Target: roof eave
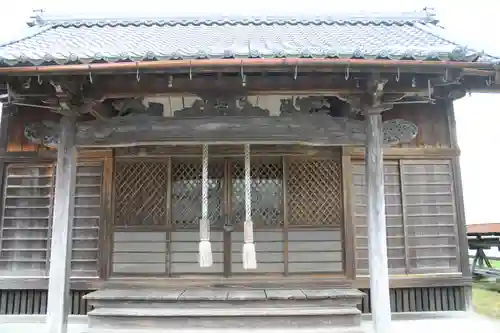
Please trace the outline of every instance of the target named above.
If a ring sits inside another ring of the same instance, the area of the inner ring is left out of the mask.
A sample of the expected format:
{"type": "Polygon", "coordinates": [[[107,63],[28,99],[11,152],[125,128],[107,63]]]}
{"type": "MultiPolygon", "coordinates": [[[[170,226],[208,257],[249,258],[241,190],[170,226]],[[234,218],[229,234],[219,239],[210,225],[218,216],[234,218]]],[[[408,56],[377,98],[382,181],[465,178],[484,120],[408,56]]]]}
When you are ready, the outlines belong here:
{"type": "Polygon", "coordinates": [[[498,64],[491,62],[477,62],[455,61],[407,60],[367,59],[326,58],[322,59],[306,58],[260,58],[232,59],[209,59],[175,60],[142,61],[128,62],[80,64],[29,66],[0,67],[0,75],[76,74],[82,74],[104,72],[128,72],[138,70],[164,70],[195,69],[199,68],[216,70],[221,67],[242,68],[257,67],[261,68],[304,67],[313,68],[318,67],[354,67],[358,68],[367,67],[376,67],[407,69],[428,67],[439,68],[472,69],[488,71],[495,71],[490,74],[495,75],[498,64]]]}

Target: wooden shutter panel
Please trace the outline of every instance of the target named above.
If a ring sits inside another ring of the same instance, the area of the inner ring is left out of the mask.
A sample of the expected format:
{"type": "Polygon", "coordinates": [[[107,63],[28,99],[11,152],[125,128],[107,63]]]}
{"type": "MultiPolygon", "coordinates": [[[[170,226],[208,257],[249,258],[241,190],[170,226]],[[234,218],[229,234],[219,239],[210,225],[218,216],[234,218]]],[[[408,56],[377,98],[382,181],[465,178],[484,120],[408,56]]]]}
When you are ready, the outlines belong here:
{"type": "Polygon", "coordinates": [[[408,244],[410,270],[420,272],[429,272],[458,271],[458,251],[457,222],[453,192],[451,162],[446,160],[418,160],[416,161],[402,161],[403,187],[408,244]]]}
{"type": "Polygon", "coordinates": [[[98,276],[98,270],[99,228],[101,216],[101,194],[103,167],[102,161],[80,161],[77,166],[74,211],[74,219],[72,241],[72,277],[87,277],[98,276]]]}
{"type": "Polygon", "coordinates": [[[55,169],[52,164],[39,164],[35,165],[23,164],[11,164],[6,166],[4,177],[2,216],[0,240],[0,274],[4,276],[45,276],[48,269],[52,211],[54,183],[54,173],[55,169]]]}
{"type": "MultiPolygon", "coordinates": [[[[399,166],[397,162],[384,161],[385,208],[386,214],[387,236],[388,260],[389,272],[393,274],[400,274],[405,273],[406,269],[405,258],[405,244],[400,177],[399,166]]],[[[354,214],[356,229],[356,253],[357,271],[359,275],[367,275],[369,267],[368,264],[368,236],[367,213],[367,192],[365,174],[365,163],[353,163],[353,184],[354,206],[355,210],[354,214]]]]}
{"type": "MultiPolygon", "coordinates": [[[[5,169],[4,182],[4,190],[2,210],[2,223],[0,227],[0,276],[46,276],[49,268],[51,231],[54,187],[55,183],[55,167],[53,163],[41,164],[20,164],[9,164],[5,169]]],[[[101,192],[103,165],[101,160],[91,162],[79,162],[77,169],[74,210],[72,264],[72,277],[98,276],[98,252],[99,224],[101,216],[101,192]]]]}

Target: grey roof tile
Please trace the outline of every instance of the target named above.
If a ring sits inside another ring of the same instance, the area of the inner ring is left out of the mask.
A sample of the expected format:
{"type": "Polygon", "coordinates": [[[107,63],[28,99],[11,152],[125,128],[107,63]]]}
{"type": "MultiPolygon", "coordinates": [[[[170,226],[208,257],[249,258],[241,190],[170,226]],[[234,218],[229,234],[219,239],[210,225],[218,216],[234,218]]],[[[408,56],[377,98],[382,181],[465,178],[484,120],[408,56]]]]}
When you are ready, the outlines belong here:
{"type": "MultiPolygon", "coordinates": [[[[443,29],[438,26],[435,17],[427,12],[394,15],[372,15],[362,14],[347,16],[303,17],[221,17],[191,18],[128,18],[54,19],[37,17],[28,35],[0,46],[0,62],[10,66],[29,63],[35,65],[51,62],[62,64],[78,61],[84,63],[99,61],[115,62],[129,60],[223,58],[228,57],[322,57],[445,60],[476,60],[481,56],[477,51],[467,49],[443,37],[440,33],[443,29]]],[[[481,58],[492,62],[497,59],[488,56],[481,58]]]]}

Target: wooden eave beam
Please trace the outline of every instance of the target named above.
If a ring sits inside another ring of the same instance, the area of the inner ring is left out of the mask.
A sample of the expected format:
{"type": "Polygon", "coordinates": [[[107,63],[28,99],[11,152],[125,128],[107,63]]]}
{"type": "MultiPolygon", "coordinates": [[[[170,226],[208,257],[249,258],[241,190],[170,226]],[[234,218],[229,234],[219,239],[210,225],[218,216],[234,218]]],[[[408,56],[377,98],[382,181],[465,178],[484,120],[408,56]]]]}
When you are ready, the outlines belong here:
{"type": "MultiPolygon", "coordinates": [[[[300,77],[296,79],[292,76],[282,76],[278,77],[268,76],[246,77],[245,81],[238,77],[225,77],[221,79],[201,77],[195,77],[191,79],[187,77],[177,78],[170,82],[167,76],[154,76],[146,77],[138,81],[133,78],[127,80],[122,77],[107,77],[90,84],[85,84],[83,91],[84,97],[92,99],[113,98],[122,98],[153,95],[164,95],[189,94],[197,95],[204,94],[212,95],[221,92],[228,94],[258,95],[262,93],[284,95],[293,95],[302,92],[315,95],[324,95],[328,96],[337,95],[366,94],[366,89],[361,81],[356,79],[348,80],[336,80],[331,76],[322,76],[300,77]]],[[[427,79],[418,86],[412,87],[410,81],[407,84],[392,82],[385,87],[385,95],[418,94],[424,94],[428,92],[427,79]]]]}
{"type": "Polygon", "coordinates": [[[326,68],[330,70],[335,67],[366,68],[398,68],[404,71],[415,71],[415,68],[431,68],[444,69],[449,68],[494,70],[496,64],[476,62],[407,60],[373,59],[341,59],[287,58],[246,58],[244,59],[208,59],[174,60],[144,61],[109,63],[33,66],[0,68],[0,74],[11,75],[21,75],[29,74],[33,75],[48,74],[84,74],[102,72],[133,72],[139,70],[164,70],[162,71],[185,69],[189,70],[196,69],[210,69],[214,72],[219,72],[223,68],[239,69],[243,67],[247,69],[254,68],[275,68],[292,67],[326,68]]]}

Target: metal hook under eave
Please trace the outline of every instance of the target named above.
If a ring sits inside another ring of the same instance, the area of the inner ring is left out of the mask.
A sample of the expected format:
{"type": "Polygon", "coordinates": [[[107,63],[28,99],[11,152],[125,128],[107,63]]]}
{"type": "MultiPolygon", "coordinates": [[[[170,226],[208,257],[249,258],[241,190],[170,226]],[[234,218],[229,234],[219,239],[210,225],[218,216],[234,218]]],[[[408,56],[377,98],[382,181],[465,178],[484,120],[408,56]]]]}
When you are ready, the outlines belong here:
{"type": "Polygon", "coordinates": [[[395,80],[397,81],[395,82],[399,82],[400,80],[400,70],[401,69],[397,68],[397,72],[395,80]]]}
{"type": "Polygon", "coordinates": [[[242,82],[242,86],[245,87],[246,85],[246,76],[244,72],[243,63],[243,61],[241,61],[240,70],[240,74],[242,82]]]}
{"type": "Polygon", "coordinates": [[[192,80],[192,62],[190,59],[189,72],[189,80],[192,80]]]}
{"type": "Polygon", "coordinates": [[[140,64],[136,63],[136,78],[137,82],[140,82],[140,76],[139,69],[139,65],[140,64]]]}
{"type": "Polygon", "coordinates": [[[431,96],[432,98],[432,93],[431,82],[429,78],[428,80],[428,99],[430,103],[432,99],[431,96]]]}
{"type": "Polygon", "coordinates": [[[487,78],[486,83],[487,86],[491,86],[492,85],[492,81],[491,76],[488,76],[488,80],[487,78]]]}
{"type": "Polygon", "coordinates": [[[345,80],[348,80],[350,76],[350,70],[349,66],[346,67],[345,80]]]}
{"type": "Polygon", "coordinates": [[[89,81],[92,85],[93,83],[93,81],[92,74],[93,73],[89,72],[89,81]]]}
{"type": "Polygon", "coordinates": [[[297,80],[298,74],[298,65],[295,66],[294,76],[294,80],[297,80]]]}
{"type": "Polygon", "coordinates": [[[41,85],[43,82],[43,80],[42,80],[40,75],[39,74],[37,80],[39,85],[41,85]]]}
{"type": "Polygon", "coordinates": [[[7,100],[9,105],[10,105],[12,101],[11,94],[11,88],[9,83],[6,84],[7,90],[7,100]]]}
{"type": "Polygon", "coordinates": [[[448,69],[447,67],[445,70],[445,81],[448,82],[449,78],[449,74],[448,69]]]}

